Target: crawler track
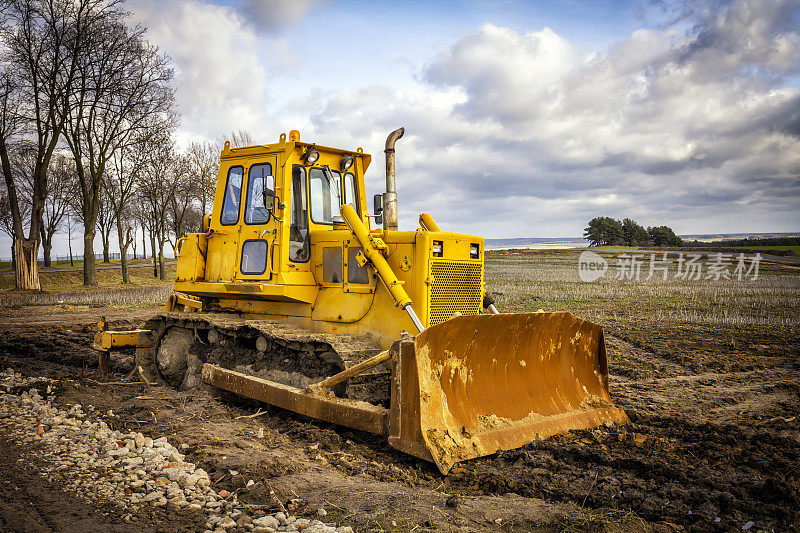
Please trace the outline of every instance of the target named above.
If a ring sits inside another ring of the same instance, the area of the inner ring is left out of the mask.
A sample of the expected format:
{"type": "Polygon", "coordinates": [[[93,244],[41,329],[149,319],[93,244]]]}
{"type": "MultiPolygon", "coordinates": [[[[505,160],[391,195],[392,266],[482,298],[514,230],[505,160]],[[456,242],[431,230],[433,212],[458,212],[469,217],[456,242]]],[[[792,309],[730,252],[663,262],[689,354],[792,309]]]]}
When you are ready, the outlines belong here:
{"type": "MultiPolygon", "coordinates": [[[[376,340],[368,335],[314,333],[293,325],[277,321],[251,320],[232,314],[178,313],[163,312],[149,319],[143,328],[152,331],[148,338],[141,337],[136,350],[136,365],[141,366],[148,378],[164,382],[182,390],[202,387],[200,373],[203,363],[213,363],[229,369],[298,387],[304,387],[347,368],[378,353],[381,347],[376,340]]],[[[387,403],[389,398],[387,367],[385,365],[334,388],[336,394],[376,403],[387,403]]]]}

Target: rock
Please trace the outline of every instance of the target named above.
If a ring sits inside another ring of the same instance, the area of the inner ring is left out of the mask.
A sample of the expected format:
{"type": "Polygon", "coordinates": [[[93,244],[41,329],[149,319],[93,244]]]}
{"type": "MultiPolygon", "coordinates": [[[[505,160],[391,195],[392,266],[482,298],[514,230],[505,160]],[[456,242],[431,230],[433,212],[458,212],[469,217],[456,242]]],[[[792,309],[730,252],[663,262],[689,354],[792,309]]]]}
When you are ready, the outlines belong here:
{"type": "Polygon", "coordinates": [[[230,494],[231,493],[224,489],[221,489],[218,494],[222,498],[227,498],[230,494]]]}
{"type": "Polygon", "coordinates": [[[163,497],[163,492],[159,491],[152,491],[145,496],[144,500],[147,502],[151,502],[157,500],[162,497],[163,497]]]}
{"type": "Polygon", "coordinates": [[[296,512],[296,511],[305,507],[308,505],[308,501],[304,499],[300,498],[293,498],[288,500],[285,506],[288,511],[292,512],[296,512]]]}
{"type": "Polygon", "coordinates": [[[127,465],[128,467],[132,467],[141,465],[144,463],[144,459],[140,457],[136,456],[138,457],[133,457],[124,459],[124,461],[127,465]]]}
{"type": "Polygon", "coordinates": [[[168,468],[161,470],[169,480],[173,482],[178,482],[181,477],[182,476],[186,475],[182,469],[178,468],[168,468]]]}
{"type": "Polygon", "coordinates": [[[317,511],[317,516],[321,517],[322,518],[326,517],[328,513],[327,512],[324,508],[320,507],[317,511]]]}
{"type": "Polygon", "coordinates": [[[107,455],[114,457],[130,454],[130,450],[127,448],[122,447],[124,448],[118,448],[107,451],[107,455]]]}
{"type": "Polygon", "coordinates": [[[145,442],[145,438],[141,433],[137,433],[136,438],[135,436],[134,441],[136,448],[141,448],[144,446],[145,442]]]}
{"type": "Polygon", "coordinates": [[[270,515],[255,519],[252,522],[253,525],[257,527],[269,528],[275,530],[280,526],[279,520],[270,515]]]}
{"type": "Polygon", "coordinates": [[[217,525],[217,526],[222,528],[226,530],[226,531],[231,529],[237,526],[236,522],[231,518],[228,516],[226,516],[220,520],[217,525]]]}

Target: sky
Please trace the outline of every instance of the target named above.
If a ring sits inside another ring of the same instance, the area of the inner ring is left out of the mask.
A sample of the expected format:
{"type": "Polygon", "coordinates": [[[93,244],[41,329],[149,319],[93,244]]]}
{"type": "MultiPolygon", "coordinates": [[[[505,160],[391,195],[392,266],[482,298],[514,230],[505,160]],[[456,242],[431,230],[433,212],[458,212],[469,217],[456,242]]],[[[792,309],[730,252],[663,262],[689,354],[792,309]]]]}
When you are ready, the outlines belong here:
{"type": "Polygon", "coordinates": [[[247,129],[259,143],[275,142],[281,133],[298,128],[303,140],[350,149],[361,146],[374,157],[366,178],[368,198],[384,189],[383,146],[387,133],[403,125],[407,133],[397,144],[397,186],[401,229],[416,229],[418,213],[430,212],[443,229],[482,235],[488,238],[579,236],[593,216],[631,217],[643,225],[669,225],[679,234],[800,231],[800,0],[671,1],[667,0],[518,2],[509,0],[419,1],[251,0],[128,0],[132,21],[147,27],[147,38],[172,58],[180,122],[178,143],[217,138],[233,130],[247,129]]]}

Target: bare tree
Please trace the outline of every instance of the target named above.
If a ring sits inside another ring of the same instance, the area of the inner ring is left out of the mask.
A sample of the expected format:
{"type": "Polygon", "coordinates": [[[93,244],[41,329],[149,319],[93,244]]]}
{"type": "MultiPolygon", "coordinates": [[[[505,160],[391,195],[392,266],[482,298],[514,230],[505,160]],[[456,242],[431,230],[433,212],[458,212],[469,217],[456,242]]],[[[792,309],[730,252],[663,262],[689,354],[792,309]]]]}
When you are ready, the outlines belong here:
{"type": "MultiPolygon", "coordinates": [[[[17,237],[15,232],[15,228],[11,211],[8,193],[5,189],[0,192],[0,230],[11,238],[11,270],[15,270],[16,259],[15,254],[15,242],[17,237]]],[[[22,217],[25,218],[29,215],[30,208],[29,204],[23,202],[19,205],[22,211],[22,217]]]]}
{"type": "Polygon", "coordinates": [[[56,154],[51,161],[48,182],[49,186],[45,200],[41,230],[44,264],[47,267],[51,266],[51,254],[53,237],[62,230],[61,224],[70,208],[70,201],[75,189],[75,178],[74,165],[68,156],[61,154],[56,154]]]}
{"type": "Polygon", "coordinates": [[[132,251],[133,260],[137,259],[137,242],[136,237],[138,233],[138,220],[136,216],[135,209],[132,207],[128,207],[127,212],[126,219],[129,221],[132,233],[131,238],[130,244],[132,251]]]}
{"type": "Polygon", "coordinates": [[[175,192],[171,198],[168,214],[170,222],[169,241],[173,251],[173,255],[177,255],[177,241],[193,229],[198,229],[202,223],[202,216],[197,201],[196,183],[190,170],[191,166],[190,158],[185,155],[181,155],[174,158],[173,171],[170,179],[174,181],[173,188],[175,192]]]}
{"type": "Polygon", "coordinates": [[[48,188],[48,168],[67,119],[69,105],[67,96],[72,92],[79,63],[84,56],[85,44],[96,22],[118,3],[112,0],[3,0],[0,4],[2,19],[0,26],[0,49],[2,53],[0,69],[0,160],[8,192],[10,210],[15,232],[16,286],[22,289],[40,290],[37,259],[43,214],[48,188]],[[31,138],[36,152],[34,169],[31,178],[30,219],[26,237],[19,193],[20,180],[15,175],[10,164],[10,152],[13,148],[13,141],[21,136],[31,138]]]}
{"type": "Polygon", "coordinates": [[[219,165],[219,158],[221,149],[214,143],[208,142],[193,142],[188,149],[188,160],[190,164],[190,170],[194,177],[196,196],[201,208],[201,221],[204,219],[206,214],[211,212],[216,186],[217,177],[219,165]]]}
{"type": "Polygon", "coordinates": [[[134,259],[136,254],[135,241],[135,210],[130,204],[135,191],[135,186],[140,176],[141,170],[146,160],[148,146],[146,142],[139,142],[130,146],[117,151],[112,159],[112,167],[104,182],[109,207],[112,212],[115,220],[121,259],[123,283],[129,283],[127,252],[128,247],[133,245],[134,253],[134,259]]]}
{"type": "Polygon", "coordinates": [[[70,262],[70,266],[74,266],[74,260],[72,248],[71,244],[72,240],[72,236],[76,231],[78,227],[77,220],[78,218],[70,207],[67,212],[65,216],[65,222],[68,239],[68,246],[70,262]]]}
{"type": "Polygon", "coordinates": [[[161,280],[165,279],[164,258],[163,249],[165,244],[169,239],[170,222],[169,216],[178,181],[175,177],[176,158],[173,143],[169,135],[165,133],[153,137],[150,141],[150,147],[147,151],[147,158],[142,168],[139,184],[139,195],[143,203],[147,206],[148,218],[150,226],[149,230],[154,259],[154,276],[156,272],[156,245],[158,249],[157,258],[157,273],[161,280]]]}
{"type": "MultiPolygon", "coordinates": [[[[157,124],[159,129],[170,129],[176,120],[172,114],[173,92],[169,85],[172,74],[167,58],[143,39],[144,29],[140,27],[128,28],[118,15],[103,20],[91,44],[91,51],[79,65],[76,88],[72,95],[72,105],[65,137],[75,158],[81,193],[81,213],[84,226],[84,256],[94,256],[93,244],[98,216],[102,204],[101,197],[102,183],[110,160],[114,153],[128,145],[131,139],[157,124]]],[[[95,262],[84,262],[84,285],[97,285],[95,262]]]]}
{"type": "Polygon", "coordinates": [[[115,212],[110,202],[108,187],[106,186],[108,173],[108,169],[106,169],[105,176],[101,184],[96,212],[96,229],[100,232],[103,257],[103,263],[110,263],[110,239],[111,231],[115,223],[115,212]]]}
{"type": "Polygon", "coordinates": [[[240,129],[231,132],[227,137],[224,137],[218,141],[219,148],[217,151],[218,155],[226,140],[230,141],[232,147],[238,147],[251,146],[256,144],[252,136],[248,130],[240,129]]]}

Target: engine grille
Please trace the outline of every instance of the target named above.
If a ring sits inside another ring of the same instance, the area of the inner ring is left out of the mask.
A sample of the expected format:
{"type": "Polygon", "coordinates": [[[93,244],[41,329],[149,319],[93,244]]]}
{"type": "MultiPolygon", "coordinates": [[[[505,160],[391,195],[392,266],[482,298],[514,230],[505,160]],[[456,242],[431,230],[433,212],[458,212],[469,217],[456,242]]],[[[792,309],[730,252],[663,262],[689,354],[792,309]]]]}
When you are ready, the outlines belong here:
{"type": "Polygon", "coordinates": [[[430,316],[429,326],[436,325],[449,319],[457,311],[465,315],[479,314],[481,310],[481,288],[482,264],[451,261],[435,261],[430,264],[433,281],[430,288],[429,312],[430,316]]]}

